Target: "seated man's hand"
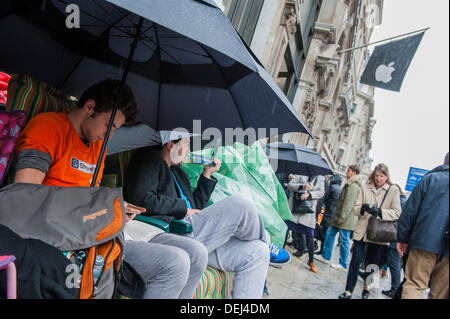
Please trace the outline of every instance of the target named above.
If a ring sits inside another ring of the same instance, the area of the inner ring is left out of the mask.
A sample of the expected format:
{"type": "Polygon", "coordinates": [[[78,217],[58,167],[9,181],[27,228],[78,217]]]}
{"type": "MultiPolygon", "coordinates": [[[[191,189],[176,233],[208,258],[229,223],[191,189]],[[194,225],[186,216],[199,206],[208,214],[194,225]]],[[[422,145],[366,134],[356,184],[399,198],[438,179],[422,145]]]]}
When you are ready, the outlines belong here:
{"type": "Polygon", "coordinates": [[[187,209],[187,212],[185,217],[189,216],[190,215],[194,214],[200,211],[201,210],[195,209],[187,209]]]}
{"type": "Polygon", "coordinates": [[[128,222],[133,219],[138,214],[140,214],[146,211],[146,209],[142,207],[136,206],[128,203],[124,201],[124,205],[126,214],[126,222],[128,222]]]}
{"type": "Polygon", "coordinates": [[[205,176],[207,178],[211,178],[211,174],[212,174],[220,170],[221,165],[221,161],[219,159],[215,158],[214,157],[213,161],[215,164],[215,166],[209,165],[208,165],[204,167],[203,176],[205,176]]]}

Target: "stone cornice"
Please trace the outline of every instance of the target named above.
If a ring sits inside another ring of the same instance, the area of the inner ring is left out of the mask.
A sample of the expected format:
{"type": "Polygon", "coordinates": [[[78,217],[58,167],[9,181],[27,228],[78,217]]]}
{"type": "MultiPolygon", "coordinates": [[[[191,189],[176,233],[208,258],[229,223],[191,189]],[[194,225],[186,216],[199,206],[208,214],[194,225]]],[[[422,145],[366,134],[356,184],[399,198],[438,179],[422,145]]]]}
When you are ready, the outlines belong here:
{"type": "Polygon", "coordinates": [[[314,32],[313,37],[322,40],[322,42],[327,43],[335,43],[336,41],[336,29],[334,25],[318,22],[316,22],[314,26],[314,32]]]}

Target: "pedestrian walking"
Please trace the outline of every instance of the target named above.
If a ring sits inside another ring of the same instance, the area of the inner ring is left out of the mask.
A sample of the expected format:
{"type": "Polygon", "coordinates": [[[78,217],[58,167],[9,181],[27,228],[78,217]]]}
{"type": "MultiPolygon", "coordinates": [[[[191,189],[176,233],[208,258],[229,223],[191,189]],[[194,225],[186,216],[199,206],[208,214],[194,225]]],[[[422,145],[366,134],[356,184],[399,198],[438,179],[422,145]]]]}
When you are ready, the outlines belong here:
{"type": "MultiPolygon", "coordinates": [[[[340,195],[342,190],[341,183],[342,185],[342,179],[340,175],[335,174],[330,177],[329,181],[329,185],[328,190],[326,187],[326,191],[322,201],[325,206],[325,211],[322,218],[321,223],[316,228],[317,232],[316,237],[320,243],[320,250],[315,254],[322,254],[325,238],[329,227],[336,212],[336,208],[338,201],[340,195]]],[[[318,202],[320,205],[321,201],[318,202]]],[[[318,208],[320,209],[322,205],[318,208]]]]}
{"type": "MultiPolygon", "coordinates": [[[[287,221],[288,227],[293,231],[305,236],[309,256],[308,263],[311,272],[317,273],[317,269],[314,263],[314,233],[316,220],[315,219],[317,200],[323,197],[325,192],[325,177],[320,175],[309,178],[303,175],[293,175],[293,176],[288,185],[288,189],[294,192],[294,201],[293,218],[289,221],[287,221]],[[301,213],[295,208],[305,201],[311,201],[311,213],[301,213]]],[[[304,253],[303,251],[299,251],[293,254],[297,256],[304,253]]]]}
{"type": "MultiPolygon", "coordinates": [[[[385,276],[387,276],[387,269],[389,269],[391,274],[391,288],[388,290],[383,290],[382,293],[392,299],[400,285],[401,271],[401,258],[397,249],[397,242],[391,242],[387,248],[385,256],[386,262],[382,270],[385,272],[385,276]]],[[[406,202],[406,197],[403,193],[399,185],[394,185],[399,188],[400,192],[400,203],[402,211],[406,202]]]]}
{"type": "Polygon", "coordinates": [[[336,236],[338,232],[340,236],[340,258],[338,264],[330,264],[333,268],[346,271],[348,267],[348,259],[350,252],[350,235],[356,225],[358,219],[353,212],[353,207],[358,196],[361,191],[362,185],[359,166],[354,165],[347,167],[346,175],[347,181],[338,199],[336,209],[336,213],[327,232],[323,247],[323,251],[321,255],[315,257],[316,259],[329,265],[331,258],[336,236]]]}
{"type": "Polygon", "coordinates": [[[398,222],[397,247],[402,257],[408,250],[409,254],[405,269],[405,281],[403,285],[402,299],[421,299],[426,289],[430,288],[429,299],[449,299],[449,293],[449,165],[449,154],[447,153],[443,164],[428,172],[414,189],[405,205],[403,213],[398,222]]]}
{"type": "Polygon", "coordinates": [[[372,265],[381,268],[380,262],[385,251],[389,243],[383,243],[370,241],[367,237],[367,233],[370,216],[378,217],[385,221],[393,221],[398,219],[401,212],[399,191],[390,180],[388,167],[384,164],[378,164],[369,177],[358,196],[354,206],[354,212],[358,217],[353,236],[354,248],[347,276],[345,292],[338,296],[341,299],[350,299],[357,282],[360,264],[364,259],[364,253],[365,247],[367,247],[366,262],[366,267],[363,278],[366,282],[362,294],[362,299],[369,299],[369,284],[366,279],[370,273],[366,270],[372,269],[372,265]]]}

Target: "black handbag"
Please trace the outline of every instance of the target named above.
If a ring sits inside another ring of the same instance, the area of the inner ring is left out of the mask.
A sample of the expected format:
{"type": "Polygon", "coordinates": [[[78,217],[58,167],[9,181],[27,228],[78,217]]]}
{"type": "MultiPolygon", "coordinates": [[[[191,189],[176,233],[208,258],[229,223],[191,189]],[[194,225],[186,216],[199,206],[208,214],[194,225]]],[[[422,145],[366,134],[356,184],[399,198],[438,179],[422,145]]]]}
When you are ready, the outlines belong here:
{"type": "MultiPolygon", "coordinates": [[[[372,216],[369,220],[367,230],[367,239],[374,242],[386,243],[397,242],[397,232],[398,226],[397,221],[384,221],[377,217],[372,216]]],[[[379,208],[381,208],[388,193],[391,187],[387,191],[379,208]]]]}
{"type": "MultiPolygon", "coordinates": [[[[294,209],[294,213],[297,214],[303,215],[308,214],[315,214],[314,200],[311,199],[311,196],[309,197],[305,200],[301,200],[301,196],[305,193],[300,191],[294,193],[294,198],[295,202],[294,209]]],[[[314,185],[316,184],[317,178],[315,178],[314,181],[314,185]]]]}
{"type": "MultiPolygon", "coordinates": [[[[300,198],[301,195],[298,195],[298,200],[296,201],[297,205],[295,205],[294,209],[294,213],[303,215],[306,214],[310,214],[315,213],[314,205],[313,204],[313,200],[309,199],[309,198],[305,200],[301,201],[300,198]]],[[[295,193],[296,196],[299,193],[295,193]]]]}

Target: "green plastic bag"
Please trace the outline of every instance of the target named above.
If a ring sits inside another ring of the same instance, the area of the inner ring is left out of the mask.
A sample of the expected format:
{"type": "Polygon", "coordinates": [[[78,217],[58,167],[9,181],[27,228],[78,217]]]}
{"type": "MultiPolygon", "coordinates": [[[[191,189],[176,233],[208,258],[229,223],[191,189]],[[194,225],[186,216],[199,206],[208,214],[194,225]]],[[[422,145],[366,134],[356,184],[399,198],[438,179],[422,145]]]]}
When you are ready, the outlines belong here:
{"type": "MultiPolygon", "coordinates": [[[[221,169],[212,175],[218,180],[218,182],[208,204],[210,205],[232,195],[240,195],[252,200],[255,206],[261,215],[266,229],[270,234],[272,242],[279,246],[283,246],[287,230],[287,227],[284,221],[292,218],[285,192],[278,180],[270,164],[264,151],[258,142],[250,147],[240,143],[236,143],[232,146],[219,147],[215,156],[222,162],[221,169]]],[[[200,175],[203,171],[204,166],[196,164],[192,164],[184,163],[182,168],[188,175],[190,179],[192,190],[195,190],[200,175]]],[[[212,156],[213,149],[194,152],[203,156],[212,156]]]]}

